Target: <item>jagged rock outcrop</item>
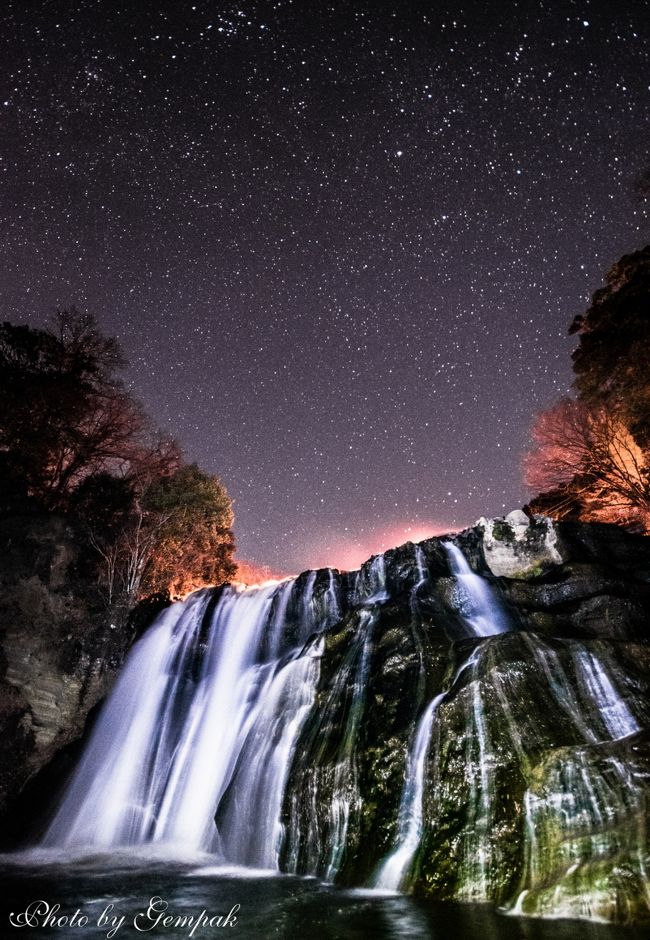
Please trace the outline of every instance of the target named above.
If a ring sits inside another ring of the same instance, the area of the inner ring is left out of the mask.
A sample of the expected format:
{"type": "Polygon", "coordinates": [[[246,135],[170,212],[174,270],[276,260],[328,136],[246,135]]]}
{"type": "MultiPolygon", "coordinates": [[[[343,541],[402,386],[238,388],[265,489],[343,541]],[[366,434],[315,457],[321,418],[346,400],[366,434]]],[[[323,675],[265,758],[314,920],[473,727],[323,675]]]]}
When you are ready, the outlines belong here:
{"type": "Polygon", "coordinates": [[[557,547],[557,534],[555,526],[549,518],[532,519],[520,510],[515,510],[502,519],[481,519],[478,524],[483,533],[482,543],[486,563],[492,575],[514,579],[527,579],[547,572],[564,561],[557,547]]]}
{"type": "Polygon", "coordinates": [[[88,713],[109,689],[133,637],[133,628],[108,609],[99,589],[88,545],[64,518],[50,515],[6,518],[0,521],[0,739],[2,746],[0,765],[0,820],[14,809],[16,798],[27,782],[63,748],[82,734],[88,713]]]}
{"type": "Polygon", "coordinates": [[[522,913],[594,917],[631,922],[648,917],[645,876],[647,788],[650,746],[643,729],[649,727],[650,647],[633,644],[613,644],[607,641],[552,640],[522,631],[481,640],[475,649],[472,665],[460,676],[440,706],[428,757],[425,809],[426,824],[415,891],[442,899],[491,900],[522,913]]]}

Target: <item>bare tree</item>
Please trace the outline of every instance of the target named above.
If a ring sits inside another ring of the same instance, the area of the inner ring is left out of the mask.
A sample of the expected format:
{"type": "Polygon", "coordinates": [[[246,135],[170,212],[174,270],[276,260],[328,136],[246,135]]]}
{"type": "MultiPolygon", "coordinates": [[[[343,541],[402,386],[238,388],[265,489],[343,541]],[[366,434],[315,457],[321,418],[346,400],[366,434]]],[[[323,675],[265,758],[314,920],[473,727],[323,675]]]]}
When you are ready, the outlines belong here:
{"type": "Polygon", "coordinates": [[[614,522],[639,526],[650,532],[650,470],[645,453],[641,450],[624,422],[614,409],[603,405],[597,407],[566,398],[538,416],[532,431],[535,447],[524,460],[526,482],[533,490],[546,494],[548,510],[562,516],[572,500],[580,503],[580,517],[590,521],[614,522]]]}
{"type": "Polygon", "coordinates": [[[117,373],[123,362],[118,344],[97,330],[93,318],[73,310],[58,312],[55,319],[56,332],[30,329],[5,323],[0,326],[0,453],[3,475],[44,509],[65,510],[75,489],[89,477],[104,473],[131,475],[144,458],[150,463],[157,452],[164,457],[165,441],[154,433],[150,423],[140,406],[125,388],[117,373]]]}

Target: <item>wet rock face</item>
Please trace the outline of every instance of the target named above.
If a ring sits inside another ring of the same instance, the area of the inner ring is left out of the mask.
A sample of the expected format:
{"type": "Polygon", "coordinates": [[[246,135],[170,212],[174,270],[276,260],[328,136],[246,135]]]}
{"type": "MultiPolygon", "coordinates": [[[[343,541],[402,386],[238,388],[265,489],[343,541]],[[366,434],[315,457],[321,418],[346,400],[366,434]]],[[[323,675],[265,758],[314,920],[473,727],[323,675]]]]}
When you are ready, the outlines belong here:
{"type": "MultiPolygon", "coordinates": [[[[504,518],[479,521],[476,526],[453,536],[475,572],[493,584],[519,627],[552,636],[583,638],[603,638],[646,642],[650,635],[650,538],[630,534],[615,526],[569,522],[556,523],[544,517],[533,517],[528,526],[523,525],[524,513],[512,513],[504,518]],[[496,575],[494,570],[510,570],[510,575],[496,575]]],[[[432,588],[437,598],[449,597],[449,585],[440,580],[432,588]]],[[[426,548],[438,539],[421,544],[426,548]]]]}
{"type": "Polygon", "coordinates": [[[480,641],[472,666],[463,673],[442,704],[429,756],[425,835],[421,846],[417,892],[444,899],[490,900],[525,913],[596,917],[620,921],[645,919],[648,913],[642,888],[647,847],[644,821],[648,793],[644,770],[649,756],[642,729],[648,722],[650,648],[626,643],[624,648],[606,641],[552,641],[522,631],[480,641]]]}
{"type": "Polygon", "coordinates": [[[416,546],[407,544],[368,564],[360,579],[364,590],[348,591],[347,615],[326,633],[317,698],[296,747],[285,796],[282,865],[286,870],[319,875],[347,885],[372,884],[380,865],[395,850],[401,799],[418,724],[430,702],[439,695],[426,756],[422,802],[423,828],[403,886],[421,896],[450,900],[489,901],[528,915],[600,918],[629,924],[649,919],[646,882],[650,697],[650,541],[607,526],[555,525],[547,519],[528,519],[522,514],[486,521],[452,538],[475,573],[481,575],[506,613],[511,628],[495,636],[469,638],[443,539],[431,539],[416,546]]]}
{"type": "Polygon", "coordinates": [[[555,531],[554,548],[561,557],[561,563],[522,579],[500,578],[499,586],[507,602],[516,610],[522,627],[552,636],[599,638],[645,642],[649,640],[650,606],[650,539],[628,534],[614,526],[567,523],[553,525],[555,531]]]}
{"type": "Polygon", "coordinates": [[[131,637],[123,623],[112,624],[96,584],[95,573],[88,562],[88,551],[78,533],[72,531],[63,519],[49,516],[4,519],[0,524],[0,550],[3,559],[0,576],[0,738],[6,751],[0,763],[0,816],[10,808],[26,781],[48,763],[59,750],[81,734],[89,710],[105,694],[122,661],[131,637]]]}
{"type": "Polygon", "coordinates": [[[448,639],[430,622],[411,623],[405,630],[404,613],[396,603],[368,606],[348,615],[345,620],[326,635],[318,694],[308,722],[298,743],[285,803],[284,824],[286,835],[282,856],[283,867],[292,872],[314,874],[349,885],[367,883],[391,845],[394,836],[409,738],[418,714],[447,669],[448,639]]]}

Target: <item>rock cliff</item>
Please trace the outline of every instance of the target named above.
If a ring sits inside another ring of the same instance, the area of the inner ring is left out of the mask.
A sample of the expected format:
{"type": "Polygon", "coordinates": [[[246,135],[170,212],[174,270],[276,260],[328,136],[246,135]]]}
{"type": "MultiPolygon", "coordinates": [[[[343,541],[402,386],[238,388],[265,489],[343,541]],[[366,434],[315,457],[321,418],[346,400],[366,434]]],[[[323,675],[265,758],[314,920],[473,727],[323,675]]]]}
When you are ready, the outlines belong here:
{"type": "Polygon", "coordinates": [[[387,552],[382,561],[382,596],[370,596],[371,605],[354,602],[340,624],[327,631],[316,703],[303,729],[290,773],[284,808],[285,839],[281,864],[291,872],[319,874],[349,885],[376,884],[386,858],[399,851],[404,839],[405,787],[415,771],[412,757],[418,724],[431,701],[435,706],[422,775],[422,823],[416,846],[399,887],[436,899],[489,901],[521,913],[634,922],[648,919],[647,819],[650,743],[647,730],[650,707],[650,539],[631,536],[614,527],[551,522],[517,513],[503,519],[485,520],[453,538],[474,570],[491,586],[511,628],[486,638],[469,636],[458,579],[454,579],[439,538],[387,552]]]}
{"type": "Polygon", "coordinates": [[[27,782],[82,733],[89,712],[110,687],[133,637],[133,628],[119,612],[109,610],[99,590],[89,546],[64,518],[50,515],[6,518],[0,521],[0,737],[0,820],[14,815],[16,799],[27,782]]]}

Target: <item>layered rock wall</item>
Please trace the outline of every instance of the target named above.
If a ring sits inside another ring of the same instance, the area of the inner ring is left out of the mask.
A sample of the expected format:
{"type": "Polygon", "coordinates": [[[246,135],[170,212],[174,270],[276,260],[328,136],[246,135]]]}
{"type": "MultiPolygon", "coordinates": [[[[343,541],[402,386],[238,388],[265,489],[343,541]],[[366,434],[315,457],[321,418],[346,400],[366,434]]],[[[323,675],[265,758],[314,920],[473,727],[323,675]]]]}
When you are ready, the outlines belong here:
{"type": "Polygon", "coordinates": [[[0,520],[0,796],[0,820],[12,812],[17,797],[27,782],[82,733],[89,711],[107,693],[132,639],[134,629],[126,624],[124,615],[109,609],[99,589],[90,550],[81,535],[62,518],[50,515],[17,517],[0,520]]]}

